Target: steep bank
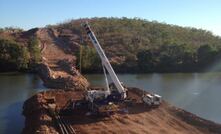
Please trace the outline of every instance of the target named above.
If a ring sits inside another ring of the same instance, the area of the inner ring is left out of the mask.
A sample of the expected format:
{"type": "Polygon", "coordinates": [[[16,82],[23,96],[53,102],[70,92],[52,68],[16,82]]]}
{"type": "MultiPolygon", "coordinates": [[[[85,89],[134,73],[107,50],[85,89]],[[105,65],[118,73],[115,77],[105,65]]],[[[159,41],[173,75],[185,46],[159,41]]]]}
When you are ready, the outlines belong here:
{"type": "Polygon", "coordinates": [[[0,57],[0,66],[2,69],[2,71],[9,71],[16,70],[23,71],[23,70],[36,72],[40,76],[44,82],[44,85],[49,88],[53,88],[72,89],[78,88],[85,89],[89,84],[86,79],[82,76],[76,68],[76,57],[74,56],[74,52],[77,51],[76,47],[80,46],[74,41],[78,39],[75,34],[71,35],[73,37],[71,43],[65,42],[62,37],[60,38],[61,34],[58,33],[56,29],[40,28],[36,28],[28,31],[8,31],[0,32],[0,45],[2,53],[0,57]]]}
{"type": "Polygon", "coordinates": [[[40,29],[36,32],[36,36],[39,38],[40,42],[41,48],[42,61],[40,65],[38,65],[37,71],[40,76],[44,82],[44,85],[49,88],[75,89],[76,88],[83,89],[89,86],[89,84],[85,78],[80,74],[76,68],[76,58],[71,50],[67,50],[66,43],[58,37],[58,34],[56,30],[50,29],[40,29]]]}
{"type": "MultiPolygon", "coordinates": [[[[154,134],[172,134],[170,133],[179,134],[221,134],[221,125],[201,118],[195,115],[178,108],[171,106],[167,102],[163,101],[162,105],[159,108],[151,109],[142,105],[138,99],[137,104],[127,108],[129,113],[116,113],[110,117],[100,118],[91,117],[84,114],[74,114],[70,116],[62,116],[79,134],[91,134],[98,133],[96,134],[113,133],[127,133],[136,134],[147,133],[154,134]]],[[[56,127],[55,123],[48,111],[48,107],[47,105],[50,98],[55,98],[55,102],[58,110],[67,106],[68,102],[72,99],[77,100],[82,99],[83,95],[83,91],[79,91],[49,90],[51,91],[42,92],[35,95],[29,99],[24,103],[24,107],[23,113],[26,118],[26,126],[23,130],[23,133],[58,133],[59,131],[58,127],[56,127]]],[[[143,93],[140,89],[134,88],[129,88],[129,96],[134,96],[132,97],[137,98],[143,93]]]]}

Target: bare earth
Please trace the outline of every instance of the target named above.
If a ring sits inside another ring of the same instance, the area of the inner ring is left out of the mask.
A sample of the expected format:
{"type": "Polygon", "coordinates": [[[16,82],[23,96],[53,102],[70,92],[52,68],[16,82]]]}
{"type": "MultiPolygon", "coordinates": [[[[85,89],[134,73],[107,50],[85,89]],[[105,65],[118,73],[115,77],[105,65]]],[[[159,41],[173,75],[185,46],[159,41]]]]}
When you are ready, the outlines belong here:
{"type": "MultiPolygon", "coordinates": [[[[43,28],[44,29],[39,29],[36,33],[36,35],[40,41],[40,44],[42,56],[42,64],[39,66],[38,73],[44,82],[45,86],[49,87],[50,88],[61,88],[65,89],[76,88],[81,88],[83,89],[89,85],[89,84],[86,79],[82,76],[76,68],[76,58],[73,54],[74,51],[71,49],[71,45],[63,40],[64,39],[57,37],[59,36],[57,31],[56,30],[43,28]]],[[[74,44],[75,47],[77,47],[77,44],[74,44]]]]}
{"type": "MultiPolygon", "coordinates": [[[[83,113],[74,114],[67,116],[62,116],[67,122],[73,126],[77,133],[82,134],[147,134],[221,134],[221,125],[201,118],[193,114],[187,112],[181,109],[176,108],[163,101],[160,107],[151,109],[141,103],[139,99],[140,92],[141,90],[134,88],[130,88],[129,93],[129,97],[137,99],[136,103],[131,106],[127,108],[129,113],[116,113],[109,117],[101,117],[87,116],[83,113]]],[[[26,116],[26,128],[24,128],[23,133],[60,133],[59,129],[55,125],[55,124],[47,111],[47,98],[55,97],[56,101],[57,109],[61,109],[65,107],[70,99],[78,100],[83,98],[83,91],[69,91],[57,90],[59,91],[50,90],[50,91],[39,93],[31,98],[25,102],[23,114],[26,116]]]]}

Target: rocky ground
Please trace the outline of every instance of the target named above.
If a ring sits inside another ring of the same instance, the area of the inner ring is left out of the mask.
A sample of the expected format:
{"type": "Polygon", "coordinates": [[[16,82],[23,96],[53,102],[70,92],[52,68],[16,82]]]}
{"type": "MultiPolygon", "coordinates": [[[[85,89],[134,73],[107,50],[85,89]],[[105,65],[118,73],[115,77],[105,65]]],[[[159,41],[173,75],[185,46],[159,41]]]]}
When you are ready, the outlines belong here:
{"type": "MultiPolygon", "coordinates": [[[[178,108],[171,106],[167,102],[163,101],[159,108],[149,108],[141,103],[140,98],[141,93],[142,95],[142,90],[135,88],[129,88],[129,96],[138,101],[131,106],[127,107],[128,113],[123,113],[119,112],[109,117],[100,117],[88,116],[84,113],[78,114],[74,113],[70,115],[66,116],[61,116],[80,134],[110,134],[108,133],[116,134],[120,133],[125,134],[166,134],[221,134],[221,125],[201,118],[195,115],[178,108]]],[[[25,127],[23,130],[23,134],[38,133],[44,134],[47,133],[58,133],[60,132],[54,120],[50,115],[48,111],[47,102],[48,104],[48,98],[55,98],[55,102],[57,106],[57,109],[63,109],[68,103],[71,99],[75,100],[79,100],[83,98],[83,91],[63,90],[51,90],[42,92],[35,95],[29,99],[24,103],[24,109],[23,114],[26,116],[25,127]]]]}
{"type": "MultiPolygon", "coordinates": [[[[85,78],[80,74],[76,68],[76,58],[73,54],[73,52],[71,48],[71,44],[66,42],[62,38],[58,37],[61,36],[58,32],[58,31],[51,29],[39,29],[36,33],[36,34],[40,41],[42,57],[43,61],[42,62],[39,66],[38,69],[38,73],[44,82],[45,86],[51,88],[61,88],[65,89],[78,88],[85,89],[89,84],[85,78]]],[[[77,43],[72,46],[77,46],[77,43]]],[[[73,33],[72,36],[74,36],[73,33]]],[[[71,39],[73,38],[68,38],[71,39]]]]}

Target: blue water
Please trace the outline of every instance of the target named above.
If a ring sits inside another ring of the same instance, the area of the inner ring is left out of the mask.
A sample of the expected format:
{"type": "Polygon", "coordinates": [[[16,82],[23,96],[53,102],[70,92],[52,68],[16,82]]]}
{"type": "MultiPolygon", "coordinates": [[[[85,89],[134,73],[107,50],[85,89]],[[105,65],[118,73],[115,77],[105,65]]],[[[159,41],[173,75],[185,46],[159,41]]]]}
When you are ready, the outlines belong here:
{"type": "MultiPolygon", "coordinates": [[[[127,86],[138,87],[145,90],[160,94],[163,98],[173,105],[179,107],[196,114],[201,117],[220,123],[221,123],[221,82],[221,73],[184,73],[186,74],[178,73],[172,74],[124,74],[118,75],[120,80],[127,86]]],[[[38,92],[47,89],[42,85],[42,81],[35,75],[30,74],[12,73],[5,73],[0,75],[0,134],[14,134],[21,133],[22,129],[24,126],[24,118],[22,115],[22,107],[24,100],[30,97],[34,94],[38,92]]],[[[92,85],[99,86],[105,86],[103,75],[98,75],[86,75],[92,85]]]]}
{"type": "Polygon", "coordinates": [[[4,73],[0,74],[0,134],[14,134],[21,133],[22,129],[24,126],[24,118],[22,115],[22,106],[24,101],[35,93],[42,90],[45,90],[46,88],[42,86],[42,81],[35,75],[30,74],[14,73],[4,73]]]}
{"type": "MultiPolygon", "coordinates": [[[[172,74],[124,74],[118,75],[120,80],[127,86],[136,87],[161,95],[164,99],[173,105],[182,108],[199,116],[216,122],[221,123],[221,96],[220,98],[221,92],[221,73],[174,73],[172,74]]],[[[104,76],[99,74],[98,75],[95,74],[91,75],[86,75],[92,85],[97,86],[105,86],[104,76]]]]}

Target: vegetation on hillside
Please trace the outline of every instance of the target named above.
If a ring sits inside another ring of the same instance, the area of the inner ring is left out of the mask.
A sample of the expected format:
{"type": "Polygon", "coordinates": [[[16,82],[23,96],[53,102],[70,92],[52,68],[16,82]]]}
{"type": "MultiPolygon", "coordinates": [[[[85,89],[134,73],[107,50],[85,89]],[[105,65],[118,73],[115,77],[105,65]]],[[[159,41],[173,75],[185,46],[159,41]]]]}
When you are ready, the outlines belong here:
{"type": "Polygon", "coordinates": [[[30,62],[35,63],[39,63],[41,60],[41,54],[39,46],[39,39],[38,41],[37,37],[31,37],[29,40],[28,44],[28,48],[31,56],[32,58],[31,59],[32,61],[30,62]]]}
{"type": "MultiPolygon", "coordinates": [[[[88,21],[96,35],[100,43],[104,49],[114,68],[118,72],[128,73],[143,72],[189,72],[202,71],[210,67],[215,63],[220,61],[221,55],[221,37],[215,36],[210,32],[205,30],[187,27],[183,27],[161,23],[154,21],[149,21],[136,18],[132,19],[124,18],[93,18],[91,19],[84,19],[74,20],[54,26],[47,26],[50,28],[54,28],[61,31],[67,29],[68,29],[80,37],[79,43],[84,45],[80,54],[80,50],[76,50],[77,61],[81,66],[82,72],[92,73],[93,72],[101,72],[102,68],[100,60],[96,52],[81,25],[82,22],[88,21]],[[80,60],[80,56],[81,54],[81,63],[80,60]]],[[[0,46],[1,48],[0,67],[5,69],[7,64],[13,64],[9,68],[13,67],[19,69],[28,68],[41,61],[41,56],[38,39],[32,36],[26,44],[21,44],[16,42],[11,39],[0,39],[0,46]]],[[[0,29],[0,32],[11,31],[16,31],[12,28],[0,29]]]]}
{"type": "Polygon", "coordinates": [[[37,39],[33,38],[31,38],[29,42],[29,44],[27,48],[24,44],[18,43],[12,40],[6,39],[0,39],[0,71],[8,71],[21,70],[25,70],[30,69],[30,66],[39,62],[40,60],[40,51],[38,47],[38,44],[37,39]]]}
{"type": "Polygon", "coordinates": [[[82,68],[85,72],[85,70],[88,72],[99,72],[101,69],[101,61],[95,49],[88,46],[82,45],[80,49],[80,51],[78,51],[77,58],[78,56],[78,61],[77,61],[79,65],[79,69],[81,70],[82,68]]]}
{"type": "MultiPolygon", "coordinates": [[[[215,61],[219,60],[220,55],[221,51],[221,39],[219,36],[215,36],[210,32],[205,30],[187,27],[183,27],[161,23],[154,21],[150,21],[134,18],[136,19],[120,18],[94,18],[88,20],[100,43],[104,49],[109,59],[117,57],[122,57],[118,64],[113,63],[114,68],[119,72],[184,72],[201,71],[207,68],[212,65],[215,61]]],[[[91,44],[85,33],[83,29],[80,25],[85,19],[80,20],[75,20],[55,26],[58,28],[64,28],[71,29],[79,34],[84,40],[84,44],[89,45],[91,44]]],[[[87,61],[87,66],[83,65],[82,68],[84,72],[90,72],[92,67],[94,71],[98,69],[94,69],[99,66],[93,66],[94,59],[95,56],[83,56],[83,61],[87,61]]],[[[84,54],[90,53],[91,49],[86,49],[84,54]]]]}
{"type": "Polygon", "coordinates": [[[9,32],[13,33],[18,32],[22,32],[23,30],[24,29],[13,27],[6,27],[4,28],[0,28],[0,33],[3,32],[9,32]]]}
{"type": "Polygon", "coordinates": [[[157,49],[149,49],[140,51],[137,55],[138,61],[138,68],[144,72],[188,72],[203,71],[207,68],[211,66],[219,60],[221,55],[221,50],[214,47],[210,45],[203,45],[198,48],[199,49],[194,49],[189,46],[185,44],[177,45],[178,44],[173,44],[171,45],[166,45],[162,46],[157,49]]]}

